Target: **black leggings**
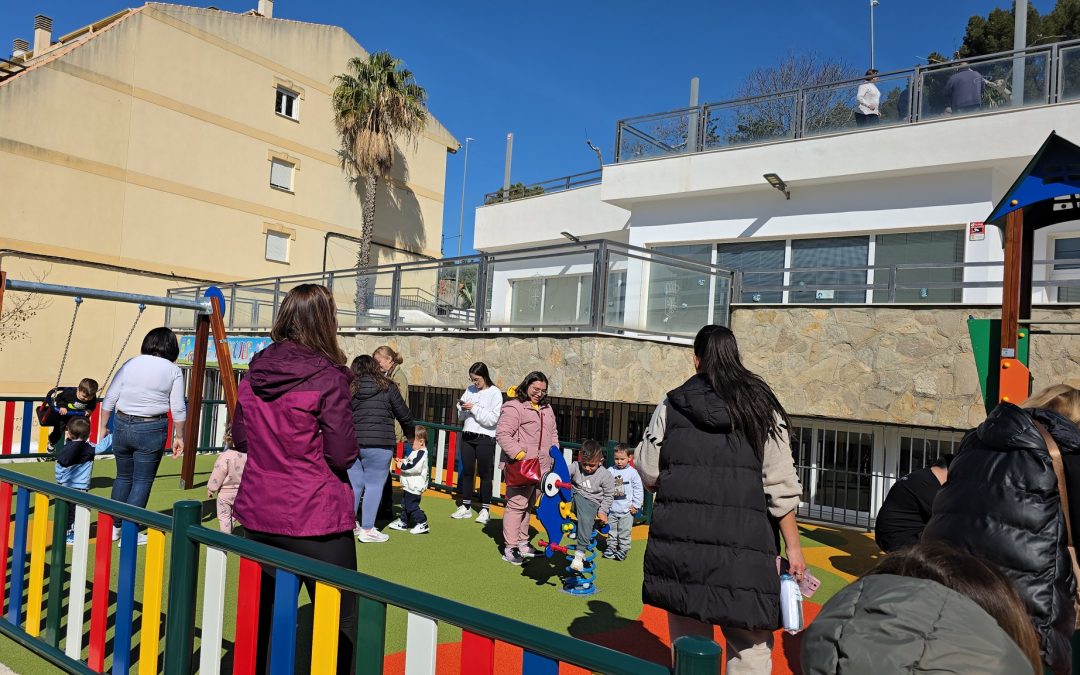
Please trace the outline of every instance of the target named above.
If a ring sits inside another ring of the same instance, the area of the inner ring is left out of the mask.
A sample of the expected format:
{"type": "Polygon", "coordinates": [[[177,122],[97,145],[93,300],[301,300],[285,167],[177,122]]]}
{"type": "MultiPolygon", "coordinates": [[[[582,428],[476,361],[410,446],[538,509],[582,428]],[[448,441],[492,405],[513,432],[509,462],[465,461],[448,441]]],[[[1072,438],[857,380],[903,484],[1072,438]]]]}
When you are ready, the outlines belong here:
{"type": "MultiPolygon", "coordinates": [[[[310,537],[293,537],[247,530],[247,539],[352,570],[357,570],[356,545],[352,532],[310,537]]],[[[270,669],[270,638],[273,620],[273,598],[275,579],[274,568],[263,566],[260,593],[257,653],[258,672],[267,673],[270,669]]],[[[354,594],[342,593],[340,611],[337,672],[341,674],[350,674],[353,664],[353,651],[356,627],[356,600],[354,594]]],[[[300,577],[314,604],[315,584],[312,578],[300,577]]]]}
{"type": "Polygon", "coordinates": [[[479,474],[480,482],[479,500],[482,506],[486,507],[491,504],[492,497],[495,447],[495,438],[480,434],[471,439],[465,438],[463,432],[461,447],[461,455],[462,467],[458,485],[458,496],[462,503],[471,503],[474,495],[474,476],[479,474]]]}

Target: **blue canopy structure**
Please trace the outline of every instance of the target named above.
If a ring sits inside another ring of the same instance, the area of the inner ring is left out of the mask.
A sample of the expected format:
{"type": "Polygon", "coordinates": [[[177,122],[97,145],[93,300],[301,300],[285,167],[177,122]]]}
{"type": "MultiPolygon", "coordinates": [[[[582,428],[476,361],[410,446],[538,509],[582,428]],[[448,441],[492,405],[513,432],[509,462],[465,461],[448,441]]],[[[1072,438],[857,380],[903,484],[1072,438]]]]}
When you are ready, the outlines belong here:
{"type": "Polygon", "coordinates": [[[1025,228],[1035,230],[1064,221],[1080,219],[1080,147],[1052,132],[1015,182],[992,211],[986,222],[1004,228],[1006,214],[1023,208],[1025,228]]]}

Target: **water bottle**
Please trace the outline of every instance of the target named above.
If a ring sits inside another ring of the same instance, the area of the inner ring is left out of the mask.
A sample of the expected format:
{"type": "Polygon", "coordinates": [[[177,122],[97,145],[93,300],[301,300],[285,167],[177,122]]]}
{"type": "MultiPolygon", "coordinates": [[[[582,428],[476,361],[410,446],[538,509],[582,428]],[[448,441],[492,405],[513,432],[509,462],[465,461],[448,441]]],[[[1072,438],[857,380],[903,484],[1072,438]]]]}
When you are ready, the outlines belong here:
{"type": "Polygon", "coordinates": [[[801,591],[797,582],[793,576],[785,573],[780,578],[781,585],[780,594],[783,629],[791,634],[799,633],[803,628],[803,608],[802,603],[803,599],[801,591]]]}

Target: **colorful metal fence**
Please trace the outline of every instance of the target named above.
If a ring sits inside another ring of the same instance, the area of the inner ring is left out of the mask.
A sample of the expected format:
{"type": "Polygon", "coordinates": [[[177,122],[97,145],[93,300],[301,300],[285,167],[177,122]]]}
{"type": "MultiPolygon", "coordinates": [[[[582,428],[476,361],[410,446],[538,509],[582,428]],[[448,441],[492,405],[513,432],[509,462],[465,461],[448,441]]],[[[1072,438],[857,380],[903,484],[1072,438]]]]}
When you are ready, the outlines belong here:
{"type": "MultiPolygon", "coordinates": [[[[434,675],[439,665],[437,634],[440,622],[462,629],[460,673],[494,675],[496,641],[522,647],[522,675],[556,675],[563,662],[601,673],[647,675],[671,674],[671,669],[583,641],[359,573],[203,527],[200,501],[177,501],[171,518],[0,468],[0,565],[8,582],[0,585],[0,632],[68,673],[158,673],[160,661],[167,675],[188,675],[196,664],[202,674],[220,674],[224,655],[231,650],[232,674],[293,673],[297,646],[298,593],[302,578],[315,582],[310,663],[302,671],[329,673],[337,671],[340,609],[344,601],[358,603],[352,655],[360,675],[384,673],[387,607],[398,607],[408,612],[405,658],[406,675],[434,675]],[[237,602],[226,608],[230,557],[237,561],[237,602]],[[269,635],[259,635],[259,609],[266,603],[273,603],[269,635]],[[70,560],[64,535],[71,505],[75,510],[70,560]],[[258,662],[258,645],[269,637],[269,666],[258,662]],[[231,619],[235,636],[231,646],[223,642],[223,628],[231,619]],[[273,571],[273,587],[263,587],[263,569],[273,571]],[[202,600],[201,624],[196,627],[196,602],[202,600]],[[84,599],[90,581],[89,621],[84,599]],[[166,594],[165,555],[170,559],[166,594]],[[144,563],[140,577],[136,560],[142,554],[144,563]],[[138,541],[145,526],[145,549],[138,541]],[[195,649],[196,628],[200,635],[199,650],[195,649]]],[[[675,645],[676,674],[718,673],[720,650],[714,642],[683,637],[675,645]]]]}

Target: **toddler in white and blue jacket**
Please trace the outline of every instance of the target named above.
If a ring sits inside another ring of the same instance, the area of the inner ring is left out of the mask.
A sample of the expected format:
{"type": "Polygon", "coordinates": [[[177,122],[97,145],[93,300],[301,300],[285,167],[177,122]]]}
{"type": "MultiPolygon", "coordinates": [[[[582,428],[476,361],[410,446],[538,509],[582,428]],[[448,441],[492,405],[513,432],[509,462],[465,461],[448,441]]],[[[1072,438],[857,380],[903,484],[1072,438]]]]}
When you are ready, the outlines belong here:
{"type": "Polygon", "coordinates": [[[393,530],[408,531],[413,534],[424,534],[429,532],[428,518],[420,506],[421,496],[428,486],[430,481],[429,451],[426,447],[427,429],[421,426],[416,426],[410,453],[402,459],[396,461],[400,470],[400,477],[402,489],[402,509],[399,517],[388,526],[393,530]]]}
{"type": "Polygon", "coordinates": [[[644,494],[642,481],[637,471],[630,463],[628,447],[624,444],[617,444],[614,449],[614,466],[608,470],[614,478],[615,492],[609,519],[610,530],[603,556],[608,559],[625,560],[631,546],[631,531],[635,515],[639,512],[642,506],[644,494]]]}

